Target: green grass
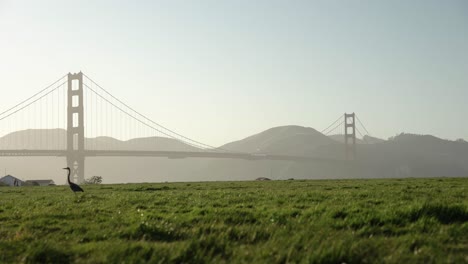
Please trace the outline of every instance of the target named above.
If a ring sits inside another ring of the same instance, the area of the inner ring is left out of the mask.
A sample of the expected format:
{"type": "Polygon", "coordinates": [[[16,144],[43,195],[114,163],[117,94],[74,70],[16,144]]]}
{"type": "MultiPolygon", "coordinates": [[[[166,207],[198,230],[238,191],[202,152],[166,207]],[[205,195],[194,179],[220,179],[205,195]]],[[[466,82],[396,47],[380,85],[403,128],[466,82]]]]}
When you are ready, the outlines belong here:
{"type": "Polygon", "coordinates": [[[187,183],[108,185],[86,185],[84,194],[74,195],[67,186],[41,187],[0,187],[0,263],[20,262],[33,263],[102,263],[106,262],[131,263],[149,262],[154,263],[221,263],[225,262],[278,263],[468,263],[468,178],[439,178],[434,179],[349,180],[187,183]]]}

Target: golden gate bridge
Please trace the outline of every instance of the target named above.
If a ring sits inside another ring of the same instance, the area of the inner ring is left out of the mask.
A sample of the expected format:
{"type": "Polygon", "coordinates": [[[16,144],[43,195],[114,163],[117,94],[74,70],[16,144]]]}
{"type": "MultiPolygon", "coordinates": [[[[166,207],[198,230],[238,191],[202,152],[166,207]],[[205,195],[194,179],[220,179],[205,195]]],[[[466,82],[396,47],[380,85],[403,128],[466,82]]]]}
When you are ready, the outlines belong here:
{"type": "MultiPolygon", "coordinates": [[[[163,157],[175,159],[186,158],[221,158],[255,160],[281,160],[301,162],[329,162],[338,160],[316,157],[287,155],[264,153],[245,153],[212,146],[183,135],[156,122],[137,111],[113,95],[92,79],[80,71],[74,74],[68,73],[38,92],[10,108],[0,113],[0,132],[3,136],[0,140],[0,157],[31,156],[29,157],[46,156],[65,157],[67,165],[71,168],[72,179],[76,182],[84,182],[85,157],[116,157],[163,157]],[[139,150],[129,149],[110,140],[106,140],[112,137],[123,140],[130,140],[134,138],[147,138],[156,145],[165,139],[172,139],[191,147],[188,149],[168,150],[152,149],[139,150]],[[21,131],[21,137],[14,135],[21,131]]],[[[354,160],[356,156],[356,132],[362,135],[356,124],[356,120],[368,134],[367,130],[354,113],[342,116],[321,132],[326,135],[339,131],[344,135],[346,158],[340,161],[354,160]]]]}

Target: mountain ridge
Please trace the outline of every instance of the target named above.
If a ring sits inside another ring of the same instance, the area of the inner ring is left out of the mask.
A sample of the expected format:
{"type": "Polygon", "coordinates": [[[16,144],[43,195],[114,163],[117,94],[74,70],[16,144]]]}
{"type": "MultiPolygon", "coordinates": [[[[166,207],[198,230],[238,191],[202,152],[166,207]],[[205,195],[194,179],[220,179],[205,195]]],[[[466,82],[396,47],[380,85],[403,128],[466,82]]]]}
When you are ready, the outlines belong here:
{"type": "MultiPolygon", "coordinates": [[[[434,136],[407,134],[403,133],[384,141],[380,141],[374,144],[357,144],[357,158],[360,165],[352,167],[339,162],[326,164],[308,163],[285,161],[251,161],[228,159],[211,159],[191,158],[176,160],[161,158],[93,157],[86,158],[85,178],[95,175],[103,176],[105,183],[167,181],[205,181],[228,180],[251,180],[262,176],[277,179],[300,178],[314,179],[329,178],[409,177],[458,176],[468,176],[468,142],[459,140],[455,141],[441,139],[434,136]]],[[[309,156],[340,160],[344,159],[344,144],[332,139],[309,127],[293,126],[280,126],[265,130],[245,138],[222,145],[223,148],[233,151],[274,154],[309,156]]],[[[65,183],[61,170],[66,164],[64,157],[43,157],[39,158],[19,157],[2,157],[0,161],[0,169],[6,169],[8,173],[23,179],[51,178],[58,184],[65,183]]],[[[155,137],[131,139],[123,141],[109,137],[99,137],[85,140],[88,147],[113,146],[117,149],[191,151],[199,149],[187,145],[173,139],[155,137]]],[[[18,148],[35,139],[43,143],[52,142],[56,137],[62,140],[59,145],[65,149],[66,130],[52,130],[47,132],[43,130],[26,130],[13,133],[0,138],[0,149],[19,141],[18,148]]],[[[42,146],[36,144],[35,149],[42,146]]]]}

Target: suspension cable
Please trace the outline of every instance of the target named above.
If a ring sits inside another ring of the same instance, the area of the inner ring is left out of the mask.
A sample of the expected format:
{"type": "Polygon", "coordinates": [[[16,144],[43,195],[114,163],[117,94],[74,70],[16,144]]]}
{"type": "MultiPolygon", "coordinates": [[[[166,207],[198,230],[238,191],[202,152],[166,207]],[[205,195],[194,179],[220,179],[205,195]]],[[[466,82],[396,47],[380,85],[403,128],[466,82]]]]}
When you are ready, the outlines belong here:
{"type": "MultiPolygon", "coordinates": [[[[5,111],[1,113],[0,112],[0,116],[6,113],[7,113],[17,107],[23,104],[33,98],[45,91],[57,83],[65,77],[68,75],[65,75],[63,76],[54,82],[38,92],[25,100],[19,103],[5,111]]],[[[64,84],[63,82],[62,84],[58,86],[60,86],[64,84]]]]}
{"type": "Polygon", "coordinates": [[[46,93],[40,97],[31,102],[20,108],[9,114],[5,116],[0,118],[0,122],[1,121],[18,112],[33,104],[46,96],[51,93],[58,89],[63,85],[69,81],[67,80],[56,87],[52,90],[46,93]]]}
{"type": "Polygon", "coordinates": [[[115,104],[104,97],[89,86],[85,84],[83,84],[83,85],[100,98],[119,110],[123,113],[134,119],[144,125],[168,137],[176,140],[183,143],[200,149],[207,150],[205,147],[188,142],[177,138],[170,134],[160,130],[149,124],[134,116],[115,104]]]}
{"type": "Polygon", "coordinates": [[[344,120],[341,122],[332,129],[325,134],[325,135],[329,135],[330,133],[334,131],[338,128],[343,125],[344,121],[344,120]]]}
{"type": "MultiPolygon", "coordinates": [[[[195,140],[182,135],[160,124],[155,122],[146,116],[140,113],[117,98],[101,86],[98,84],[88,76],[84,74],[83,75],[93,83],[107,94],[120,103],[141,117],[167,131],[187,140],[195,143],[200,146],[203,146],[203,148],[214,149],[226,151],[231,151],[229,150],[212,146],[195,140]]],[[[187,141],[180,140],[180,141],[185,142],[187,141]]],[[[158,130],[161,134],[162,132],[158,130]]],[[[175,138],[171,136],[171,138],[175,138]]]]}
{"type": "Polygon", "coordinates": [[[322,134],[326,131],[331,127],[336,124],[339,120],[343,118],[341,115],[337,120],[336,120],[330,125],[325,129],[320,132],[321,134],[322,132],[322,134]]]}
{"type": "Polygon", "coordinates": [[[371,136],[371,135],[363,124],[360,120],[356,114],[356,119],[357,119],[359,124],[363,127],[367,134],[367,135],[371,136]]]}
{"type": "Polygon", "coordinates": [[[365,138],[358,128],[357,126],[356,128],[355,128],[357,132],[358,132],[362,139],[366,144],[368,144],[367,140],[365,138]]]}

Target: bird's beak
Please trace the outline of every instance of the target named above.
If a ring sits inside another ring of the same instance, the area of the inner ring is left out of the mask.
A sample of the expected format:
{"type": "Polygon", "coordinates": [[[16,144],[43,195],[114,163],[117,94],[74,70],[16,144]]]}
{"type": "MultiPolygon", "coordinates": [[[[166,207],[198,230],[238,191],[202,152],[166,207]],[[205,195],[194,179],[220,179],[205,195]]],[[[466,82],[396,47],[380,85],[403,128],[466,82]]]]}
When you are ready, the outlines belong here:
{"type": "Polygon", "coordinates": [[[69,168],[64,168],[62,169],[67,170],[69,168]]]}

